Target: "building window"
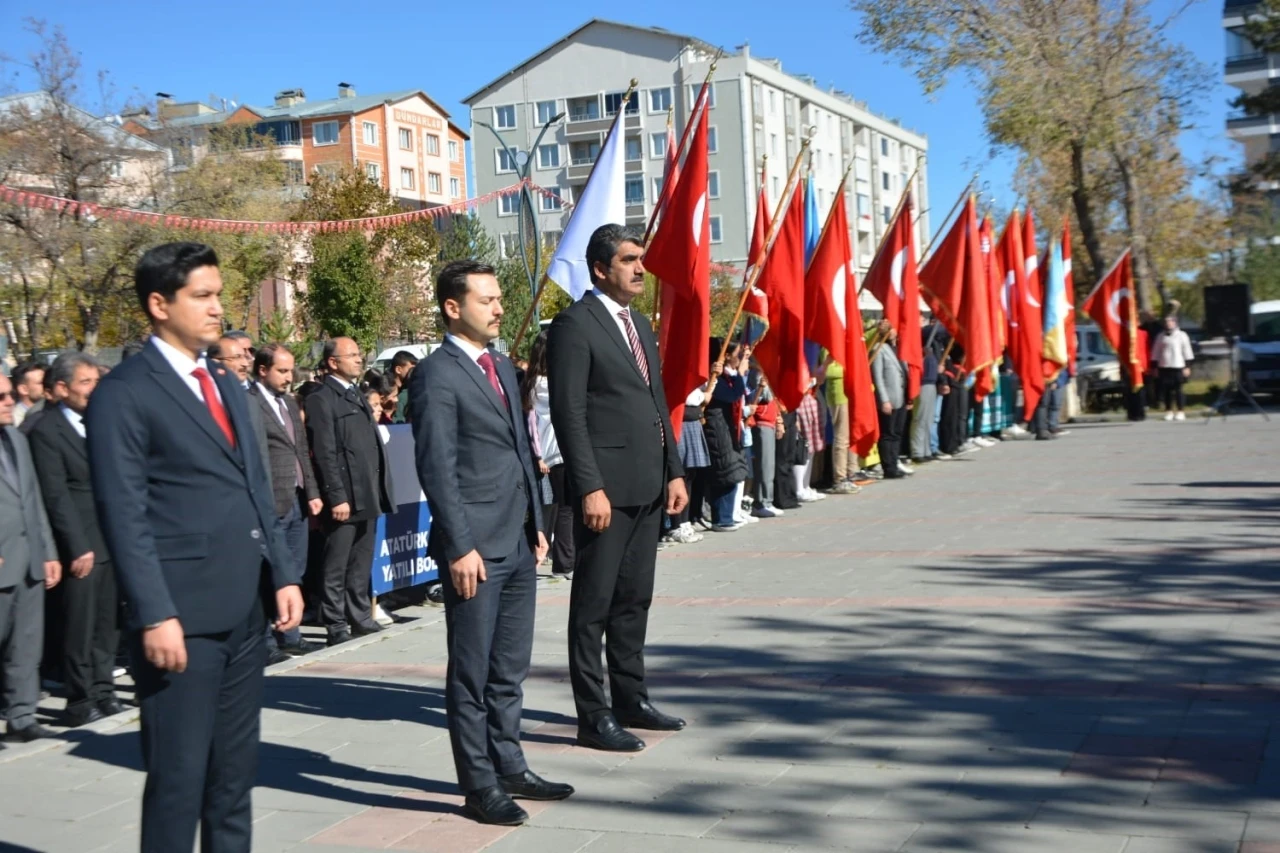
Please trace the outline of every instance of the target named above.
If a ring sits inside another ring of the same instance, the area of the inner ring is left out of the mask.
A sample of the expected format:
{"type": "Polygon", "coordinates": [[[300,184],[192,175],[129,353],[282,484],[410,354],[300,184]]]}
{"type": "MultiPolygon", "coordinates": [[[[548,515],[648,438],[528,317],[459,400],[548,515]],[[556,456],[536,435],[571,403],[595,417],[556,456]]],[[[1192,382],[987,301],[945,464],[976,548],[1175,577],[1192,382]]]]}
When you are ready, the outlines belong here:
{"type": "Polygon", "coordinates": [[[641,160],[643,156],[642,149],[642,143],[639,137],[627,137],[625,140],[625,157],[626,161],[636,161],[641,160]]]}
{"type": "Polygon", "coordinates": [[[378,128],[377,123],[366,121],[362,123],[363,139],[365,145],[374,146],[378,145],[378,128]]]}
{"type": "Polygon", "coordinates": [[[442,193],[443,187],[442,175],[440,173],[430,172],[428,178],[429,176],[428,188],[431,193],[438,194],[442,193]]]}
{"type": "Polygon", "coordinates": [[[399,144],[400,150],[413,151],[413,133],[412,129],[406,128],[400,128],[398,132],[399,144]]]}
{"type": "Polygon", "coordinates": [[[521,197],[519,193],[511,193],[500,197],[499,202],[499,216],[513,216],[518,214],[519,210],[521,197]]]}
{"type": "Polygon", "coordinates": [[[775,176],[771,178],[772,197],[775,203],[780,199],[780,183],[778,177],[775,176]]]}
{"type": "Polygon", "coordinates": [[[663,178],[659,176],[653,178],[653,197],[656,201],[662,197],[663,178]]]}
{"type": "MultiPolygon", "coordinates": [[[[611,117],[616,115],[622,103],[622,99],[625,93],[618,92],[605,94],[605,99],[606,115],[611,117]]],[[[625,112],[629,115],[635,115],[639,113],[639,93],[633,91],[627,103],[625,112]]]]}
{"type": "Polygon", "coordinates": [[[775,133],[770,133],[770,150],[769,152],[770,156],[777,158],[779,155],[778,135],[775,133]]]}
{"type": "Polygon", "coordinates": [[[111,161],[107,166],[107,172],[109,176],[114,179],[122,178],[124,173],[123,164],[119,161],[111,161]]]}
{"type": "Polygon", "coordinates": [[[504,259],[508,259],[513,258],[519,255],[519,241],[518,234],[514,233],[505,233],[500,236],[500,253],[504,259]]]}
{"type": "Polygon", "coordinates": [[[312,127],[313,135],[313,144],[317,146],[338,144],[339,138],[339,125],[337,121],[316,122],[312,127]]]}
{"type": "MultiPolygon", "coordinates": [[[[696,100],[702,84],[691,84],[689,87],[689,103],[691,107],[696,104],[696,100]]],[[[708,99],[708,107],[713,109],[716,105],[716,87],[714,83],[709,84],[708,99]]]]}
{"type": "Polygon", "coordinates": [[[660,133],[650,133],[650,151],[653,158],[660,159],[666,157],[667,143],[667,135],[665,131],[660,133]]]}
{"type": "Polygon", "coordinates": [[[890,223],[892,215],[892,211],[890,206],[886,205],[882,207],[882,216],[883,222],[886,226],[890,223]]]}
{"type": "Polygon", "coordinates": [[[717,128],[711,125],[708,129],[707,141],[708,145],[708,153],[717,153],[718,149],[718,137],[717,128]]]}
{"type": "Polygon", "coordinates": [[[776,114],[776,91],[771,89],[767,92],[768,104],[768,108],[769,114],[773,115],[776,114]]]}
{"type": "Polygon", "coordinates": [[[600,118],[600,109],[598,97],[592,96],[586,97],[569,99],[567,103],[570,122],[596,120],[600,118]]]}
{"type": "Polygon", "coordinates": [[[376,163],[366,163],[366,175],[368,180],[376,184],[380,184],[380,166],[376,163]]]}
{"type": "Polygon", "coordinates": [[[882,189],[886,191],[891,190],[891,175],[887,172],[882,172],[882,189]]]}
{"type": "Polygon", "coordinates": [[[653,89],[649,90],[650,108],[650,112],[656,114],[665,113],[671,109],[672,101],[672,91],[670,87],[653,89]]]}
{"type": "Polygon", "coordinates": [[[451,161],[456,162],[459,160],[459,143],[453,139],[448,142],[448,156],[451,161]]]}
{"type": "Polygon", "coordinates": [[[625,183],[625,203],[628,205],[641,205],[645,202],[644,195],[644,190],[643,177],[627,177],[625,183]]]}
{"type": "Polygon", "coordinates": [[[516,114],[516,109],[514,105],[494,107],[494,116],[495,126],[499,129],[513,129],[517,127],[516,114]]]}
{"type": "Polygon", "coordinates": [[[880,140],[881,156],[888,156],[889,152],[889,144],[887,139],[883,137],[880,140]]]}
{"type": "Polygon", "coordinates": [[[539,164],[539,168],[544,169],[555,169],[560,167],[560,146],[557,144],[545,144],[539,146],[538,152],[539,164]]]}
{"type": "Polygon", "coordinates": [[[438,156],[440,153],[440,136],[432,134],[427,134],[425,138],[426,152],[429,155],[438,156]]]}
{"type": "Polygon", "coordinates": [[[415,189],[415,177],[414,170],[410,168],[406,168],[402,167],[400,171],[401,179],[401,188],[409,190],[415,189]]]}
{"type": "Polygon", "coordinates": [[[305,183],[305,175],[304,166],[301,161],[293,160],[289,160],[284,162],[286,169],[286,183],[294,185],[299,185],[305,183]]]}
{"type": "Polygon", "coordinates": [[[596,160],[600,152],[601,144],[595,140],[588,142],[577,142],[571,144],[570,153],[571,164],[576,166],[593,164],[596,160]]]}
{"type": "Polygon", "coordinates": [[[713,170],[708,173],[708,197],[712,199],[717,199],[720,195],[720,174],[718,170],[713,170]]]}
{"type": "Polygon", "coordinates": [[[556,115],[556,108],[557,102],[554,100],[546,100],[537,102],[536,107],[538,125],[544,125],[551,121],[556,115]]]}
{"type": "Polygon", "coordinates": [[[459,178],[453,177],[450,180],[450,197],[456,199],[461,197],[461,183],[459,178]]]}
{"type": "Polygon", "coordinates": [[[870,203],[870,199],[869,195],[862,193],[857,193],[856,211],[858,216],[868,218],[871,216],[870,203]]]}
{"type": "Polygon", "coordinates": [[[563,206],[561,198],[556,195],[541,194],[540,199],[540,209],[544,212],[557,212],[562,210],[563,206]]]}
{"type": "Polygon", "coordinates": [[[340,163],[327,163],[317,164],[314,168],[314,173],[325,177],[331,180],[336,179],[340,173],[341,169],[340,163]]]}
{"type": "Polygon", "coordinates": [[[828,159],[828,168],[833,174],[836,170],[836,166],[833,152],[828,152],[827,161],[828,159]]]}
{"type": "Polygon", "coordinates": [[[497,173],[508,173],[516,171],[515,163],[510,154],[509,150],[505,148],[497,148],[495,152],[497,163],[497,173]]]}
{"type": "Polygon", "coordinates": [[[723,238],[722,231],[722,223],[721,216],[709,216],[710,242],[714,244],[721,243],[723,238]]]}
{"type": "Polygon", "coordinates": [[[552,231],[544,231],[542,235],[543,248],[547,249],[554,249],[558,244],[563,232],[558,230],[552,231]]]}

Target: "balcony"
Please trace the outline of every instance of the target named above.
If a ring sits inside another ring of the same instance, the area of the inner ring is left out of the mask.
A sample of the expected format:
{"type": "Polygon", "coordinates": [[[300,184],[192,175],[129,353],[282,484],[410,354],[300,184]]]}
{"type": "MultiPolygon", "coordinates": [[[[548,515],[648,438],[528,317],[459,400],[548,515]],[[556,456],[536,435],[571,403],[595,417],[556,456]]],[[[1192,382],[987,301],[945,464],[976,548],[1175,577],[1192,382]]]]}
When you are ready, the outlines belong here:
{"type": "Polygon", "coordinates": [[[595,162],[595,158],[587,159],[583,158],[573,160],[567,170],[567,176],[569,181],[585,181],[592,171],[595,162]]]}
{"type": "MultiPolygon", "coordinates": [[[[610,116],[590,118],[586,117],[575,121],[571,112],[569,121],[565,126],[566,139],[579,140],[590,137],[594,137],[602,140],[613,125],[614,117],[610,116]]],[[[623,126],[626,131],[639,131],[642,126],[641,116],[628,112],[625,116],[623,126]]]]}
{"type": "Polygon", "coordinates": [[[1241,111],[1235,111],[1227,114],[1227,131],[1256,132],[1261,130],[1269,132],[1273,124],[1273,115],[1254,115],[1241,111]]]}
{"type": "Polygon", "coordinates": [[[1268,57],[1265,52],[1256,51],[1227,57],[1225,61],[1225,71],[1227,75],[1268,70],[1269,65],[1268,57]]]}

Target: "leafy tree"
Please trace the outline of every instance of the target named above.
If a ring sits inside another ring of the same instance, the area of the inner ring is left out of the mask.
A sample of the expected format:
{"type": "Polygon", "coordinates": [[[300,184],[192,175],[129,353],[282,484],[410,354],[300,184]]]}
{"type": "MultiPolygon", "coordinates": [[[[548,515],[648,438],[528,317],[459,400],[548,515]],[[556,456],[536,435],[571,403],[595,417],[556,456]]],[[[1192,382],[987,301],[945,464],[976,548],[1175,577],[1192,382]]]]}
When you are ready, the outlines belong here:
{"type": "Polygon", "coordinates": [[[369,242],[359,233],[317,235],[311,242],[311,254],[308,272],[308,286],[304,297],[307,311],[322,333],[329,337],[352,337],[367,351],[373,347],[386,310],[386,294],[369,242]]]}

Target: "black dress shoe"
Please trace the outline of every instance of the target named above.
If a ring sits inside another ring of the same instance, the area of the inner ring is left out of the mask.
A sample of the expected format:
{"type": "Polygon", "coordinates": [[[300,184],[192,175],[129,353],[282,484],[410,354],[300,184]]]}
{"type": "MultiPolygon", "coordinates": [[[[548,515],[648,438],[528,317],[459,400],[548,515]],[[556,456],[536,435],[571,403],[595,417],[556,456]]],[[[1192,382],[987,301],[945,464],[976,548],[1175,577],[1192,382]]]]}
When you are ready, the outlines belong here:
{"type": "Polygon", "coordinates": [[[572,786],[564,783],[558,783],[547,781],[528,769],[522,773],[501,777],[499,780],[501,788],[511,797],[542,801],[564,800],[576,791],[572,786]]]}
{"type": "Polygon", "coordinates": [[[28,743],[40,739],[51,738],[55,736],[52,731],[37,723],[32,723],[21,728],[14,728],[11,724],[7,732],[6,739],[12,742],[19,742],[28,743]]]}
{"type": "Polygon", "coordinates": [[[383,626],[373,621],[364,624],[358,623],[351,624],[351,633],[357,636],[361,636],[378,633],[384,630],[383,626]]]}
{"type": "Polygon", "coordinates": [[[312,653],[321,649],[322,645],[309,641],[304,638],[293,644],[285,644],[280,647],[281,651],[290,656],[298,657],[312,653]]]}
{"type": "Polygon", "coordinates": [[[99,708],[92,705],[88,705],[82,709],[67,712],[65,716],[65,725],[69,728],[75,728],[99,721],[107,717],[99,708]]]}
{"type": "Polygon", "coordinates": [[[276,648],[271,650],[268,655],[267,664],[269,666],[285,662],[291,660],[291,656],[281,649],[276,648]]]}
{"type": "Polygon", "coordinates": [[[638,752],[645,748],[644,741],[623,729],[612,715],[604,715],[593,724],[580,722],[576,741],[579,745],[606,751],[627,752],[638,752]]]}
{"type": "Polygon", "coordinates": [[[351,640],[352,636],[350,632],[344,629],[344,630],[335,631],[328,634],[327,645],[330,647],[345,643],[351,640]]]}
{"type": "Polygon", "coordinates": [[[99,701],[97,706],[104,716],[111,716],[126,712],[129,708],[116,697],[113,696],[99,701]]]}
{"type": "Polygon", "coordinates": [[[662,731],[678,731],[683,729],[687,723],[683,719],[660,712],[649,701],[642,701],[632,710],[625,712],[614,712],[618,722],[622,727],[662,731]]]}
{"type": "Polygon", "coordinates": [[[466,793],[464,809],[482,823],[503,826],[516,826],[522,824],[529,819],[529,815],[498,785],[466,793]]]}

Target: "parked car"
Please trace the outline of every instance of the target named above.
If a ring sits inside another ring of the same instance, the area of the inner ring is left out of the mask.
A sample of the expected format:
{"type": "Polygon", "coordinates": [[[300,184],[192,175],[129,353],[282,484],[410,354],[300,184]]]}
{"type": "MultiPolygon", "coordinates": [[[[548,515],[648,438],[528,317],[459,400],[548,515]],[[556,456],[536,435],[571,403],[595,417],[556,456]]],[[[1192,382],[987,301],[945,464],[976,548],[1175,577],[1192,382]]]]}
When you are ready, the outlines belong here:
{"type": "Polygon", "coordinates": [[[385,373],[396,353],[402,351],[407,351],[411,353],[420,361],[425,358],[432,352],[440,347],[440,343],[430,343],[426,344],[411,344],[396,346],[382,350],[374,361],[373,368],[385,373]]]}
{"type": "Polygon", "coordinates": [[[1077,389],[1082,408],[1086,410],[1098,402],[1101,396],[1116,394],[1123,390],[1119,360],[1114,350],[1096,325],[1078,323],[1076,327],[1077,345],[1077,389]]]}
{"type": "Polygon", "coordinates": [[[1242,337],[1236,348],[1241,380],[1245,388],[1251,392],[1262,391],[1272,393],[1280,392],[1280,300],[1255,302],[1251,307],[1253,334],[1242,337]]]}

